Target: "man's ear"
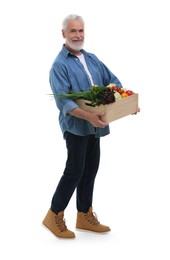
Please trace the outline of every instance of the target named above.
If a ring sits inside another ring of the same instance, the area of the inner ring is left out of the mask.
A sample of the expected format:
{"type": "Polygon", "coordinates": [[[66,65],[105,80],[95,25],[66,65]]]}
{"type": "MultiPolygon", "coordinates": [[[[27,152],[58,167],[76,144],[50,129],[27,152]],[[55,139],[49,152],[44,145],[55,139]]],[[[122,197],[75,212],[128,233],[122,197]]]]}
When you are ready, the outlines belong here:
{"type": "Polygon", "coordinates": [[[62,34],[63,38],[65,38],[65,34],[64,30],[62,30],[62,34]]]}

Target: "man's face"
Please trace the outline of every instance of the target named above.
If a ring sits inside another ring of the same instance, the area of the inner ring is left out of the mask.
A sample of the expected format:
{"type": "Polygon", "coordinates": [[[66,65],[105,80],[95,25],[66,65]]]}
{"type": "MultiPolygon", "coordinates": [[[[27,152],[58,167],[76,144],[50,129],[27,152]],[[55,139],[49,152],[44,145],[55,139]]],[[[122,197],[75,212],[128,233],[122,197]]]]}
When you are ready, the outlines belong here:
{"type": "Polygon", "coordinates": [[[66,48],[71,49],[77,51],[81,50],[83,48],[84,40],[84,26],[82,22],[77,20],[73,20],[69,21],[68,25],[65,31],[63,29],[62,32],[63,36],[65,39],[65,44],[66,48]]]}

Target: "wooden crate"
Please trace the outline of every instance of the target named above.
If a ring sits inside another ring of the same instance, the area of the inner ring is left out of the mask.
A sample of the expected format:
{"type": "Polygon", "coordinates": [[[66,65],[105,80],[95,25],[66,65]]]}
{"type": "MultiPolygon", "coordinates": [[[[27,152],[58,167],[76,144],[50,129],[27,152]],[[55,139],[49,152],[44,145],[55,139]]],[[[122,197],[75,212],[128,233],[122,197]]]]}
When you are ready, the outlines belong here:
{"type": "Polygon", "coordinates": [[[132,95],[121,99],[116,101],[116,102],[106,105],[102,105],[93,107],[86,104],[90,104],[90,102],[86,100],[80,99],[75,102],[79,105],[78,106],[87,111],[95,112],[104,112],[104,116],[101,117],[102,121],[105,122],[111,122],[126,116],[131,115],[137,112],[138,106],[138,93],[137,95],[136,93],[132,95]]]}

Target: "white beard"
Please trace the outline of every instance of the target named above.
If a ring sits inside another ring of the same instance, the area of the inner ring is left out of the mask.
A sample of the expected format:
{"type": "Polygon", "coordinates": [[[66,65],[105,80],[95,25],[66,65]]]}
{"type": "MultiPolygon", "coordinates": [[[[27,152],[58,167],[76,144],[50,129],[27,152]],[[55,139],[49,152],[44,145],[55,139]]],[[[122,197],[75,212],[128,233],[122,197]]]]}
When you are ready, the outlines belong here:
{"type": "Polygon", "coordinates": [[[71,49],[78,51],[82,49],[84,45],[84,42],[80,43],[82,44],[76,45],[73,43],[67,40],[66,42],[69,46],[71,49]]]}

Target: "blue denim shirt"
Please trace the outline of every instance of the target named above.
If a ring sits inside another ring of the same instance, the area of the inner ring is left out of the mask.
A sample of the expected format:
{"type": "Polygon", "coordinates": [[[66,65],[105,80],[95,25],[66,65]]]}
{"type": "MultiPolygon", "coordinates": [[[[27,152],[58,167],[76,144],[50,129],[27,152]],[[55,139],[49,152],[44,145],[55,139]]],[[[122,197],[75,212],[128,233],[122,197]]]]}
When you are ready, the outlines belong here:
{"type": "MultiPolygon", "coordinates": [[[[60,94],[67,93],[71,90],[78,91],[88,91],[92,86],[89,77],[79,59],[74,55],[69,52],[63,45],[62,49],[54,61],[51,68],[50,73],[50,84],[53,94],[60,94]]],[[[55,98],[56,104],[59,110],[59,122],[63,136],[66,130],[67,131],[77,135],[83,136],[91,134],[95,134],[98,138],[106,135],[110,133],[109,126],[102,128],[96,128],[91,125],[88,121],[69,115],[69,112],[78,107],[74,100],[67,98],[55,98]]],[[[115,83],[120,86],[122,86],[121,82],[118,79],[94,54],[88,53],[84,50],[80,50],[83,54],[89,70],[92,76],[94,84],[101,86],[106,86],[111,83],[115,83]]]]}

